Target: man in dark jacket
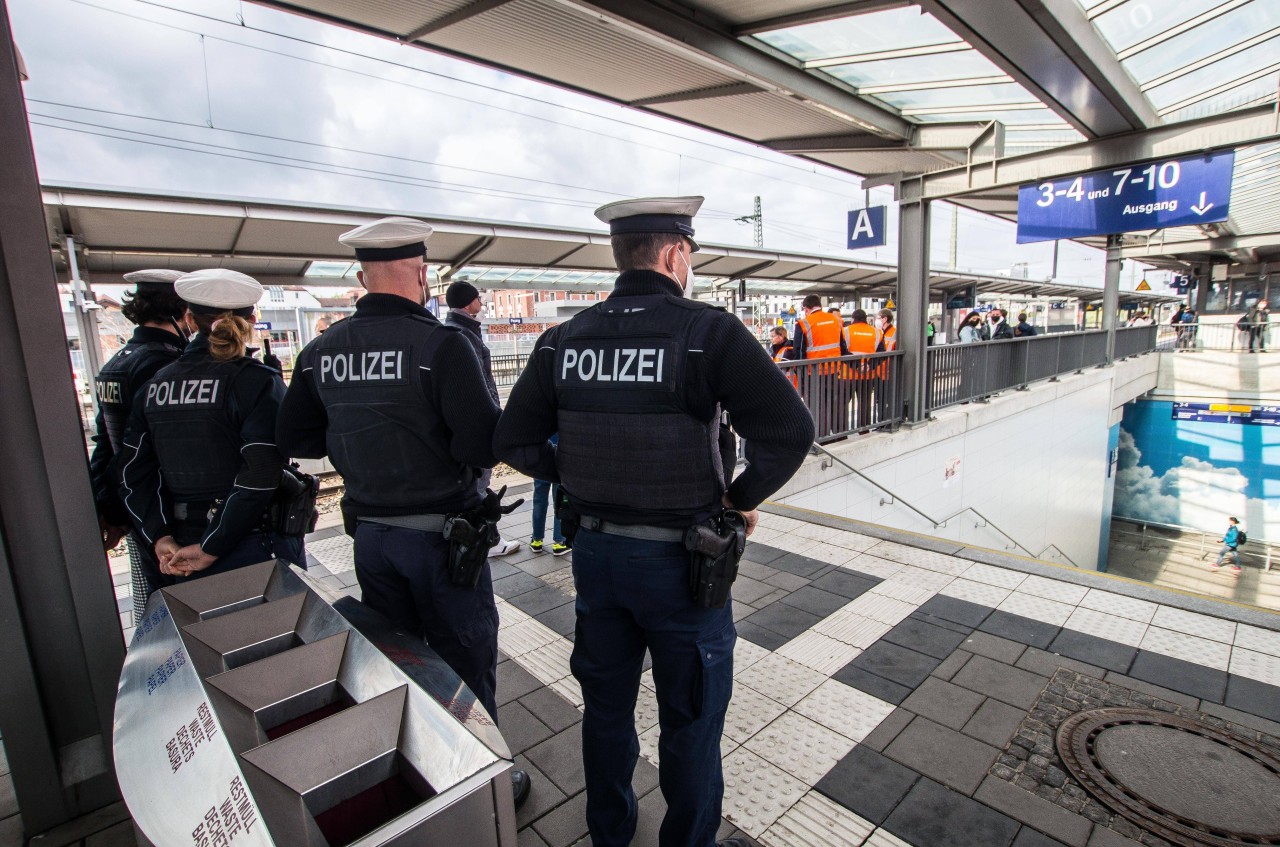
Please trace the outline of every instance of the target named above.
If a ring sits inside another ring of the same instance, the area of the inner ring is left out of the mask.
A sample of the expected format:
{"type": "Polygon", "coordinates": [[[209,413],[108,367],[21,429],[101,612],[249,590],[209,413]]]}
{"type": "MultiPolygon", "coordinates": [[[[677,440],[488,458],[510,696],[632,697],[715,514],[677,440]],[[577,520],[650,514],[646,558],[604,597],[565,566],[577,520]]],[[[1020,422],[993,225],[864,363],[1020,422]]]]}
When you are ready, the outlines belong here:
{"type": "Polygon", "coordinates": [[[1036,335],[1036,328],[1027,322],[1027,314],[1024,312],[1018,314],[1018,323],[1014,330],[1015,337],[1028,337],[1036,335]]]}
{"type": "Polygon", "coordinates": [[[1010,339],[1014,337],[1013,329],[1009,325],[1005,319],[1004,310],[996,308],[992,310],[989,316],[990,328],[990,340],[995,340],[1010,339]]]}
{"type": "MultiPolygon", "coordinates": [[[[499,395],[492,371],[491,352],[483,340],[482,325],[477,317],[483,309],[483,301],[478,290],[470,282],[456,281],[447,288],[445,298],[449,311],[444,321],[445,325],[457,327],[471,344],[480,360],[488,392],[495,404],[501,405],[499,395]]],[[[500,539],[491,549],[490,557],[502,557],[514,553],[522,545],[518,542],[500,539]]],[[[491,469],[486,469],[482,472],[479,484],[482,493],[487,489],[491,480],[491,469]]]]}

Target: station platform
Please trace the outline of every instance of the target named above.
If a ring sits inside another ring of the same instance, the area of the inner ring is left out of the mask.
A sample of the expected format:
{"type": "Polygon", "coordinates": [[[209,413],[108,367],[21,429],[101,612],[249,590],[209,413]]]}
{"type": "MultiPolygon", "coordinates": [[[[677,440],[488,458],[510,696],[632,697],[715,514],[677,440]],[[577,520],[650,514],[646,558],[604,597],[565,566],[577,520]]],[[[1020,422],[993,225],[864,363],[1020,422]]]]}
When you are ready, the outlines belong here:
{"type": "MultiPolygon", "coordinates": [[[[1197,749],[1173,723],[1221,729],[1280,761],[1280,617],[1267,611],[782,506],[768,506],[748,547],[734,591],[735,685],[722,743],[726,784],[721,838],[738,831],[764,847],[1049,847],[1126,847],[1174,843],[1098,801],[1054,746],[1058,726],[1099,706],[1139,709],[1169,717],[1130,768],[1102,768],[1152,807],[1173,808],[1189,819],[1212,817],[1228,832],[1280,831],[1280,778],[1258,767],[1253,748],[1231,754],[1198,777],[1197,749]]],[[[526,547],[492,566],[500,615],[499,722],[517,761],[533,778],[533,795],[518,815],[520,847],[587,845],[580,746],[581,694],[569,671],[574,622],[571,558],[534,553],[526,547]]],[[[665,804],[657,785],[657,714],[651,673],[646,672],[635,716],[642,754],[634,780],[641,811],[635,845],[655,845],[665,804]]],[[[308,537],[309,581],[330,598],[358,594],[350,539],[330,525],[308,537]]],[[[529,503],[502,521],[503,537],[528,540],[529,503]]],[[[133,843],[117,826],[113,840],[84,840],[86,847],[133,843]]],[[[121,609],[127,609],[127,579],[121,582],[121,609]]]]}

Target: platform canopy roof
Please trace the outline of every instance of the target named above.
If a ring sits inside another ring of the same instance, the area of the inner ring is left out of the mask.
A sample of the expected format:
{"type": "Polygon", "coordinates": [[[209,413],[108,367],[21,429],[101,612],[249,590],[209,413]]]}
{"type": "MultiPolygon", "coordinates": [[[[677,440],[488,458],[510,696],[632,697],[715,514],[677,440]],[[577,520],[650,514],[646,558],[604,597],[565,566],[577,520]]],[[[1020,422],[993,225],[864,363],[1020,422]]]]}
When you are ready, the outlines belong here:
{"type": "MultiPolygon", "coordinates": [[[[480,287],[502,289],[608,290],[616,273],[607,232],[442,217],[405,210],[386,210],[261,202],[239,198],[141,194],[73,186],[45,185],[43,191],[49,241],[60,270],[67,269],[67,238],[75,244],[79,268],[95,282],[112,282],[131,270],[159,267],[187,270],[223,266],[247,273],[270,285],[354,286],[355,256],[336,239],[343,231],[385,215],[406,214],[431,222],[435,230],[429,245],[429,260],[444,279],[463,273],[480,287]]],[[[719,286],[746,279],[750,294],[857,296],[891,296],[898,270],[891,264],[812,254],[784,253],[703,242],[693,264],[704,285],[719,286]]],[[[976,284],[979,292],[1101,299],[1101,289],[1008,277],[935,270],[929,282],[936,291],[952,291],[976,284]]],[[[1160,294],[1133,294],[1145,300],[1175,299],[1160,294]]]]}
{"type": "Polygon", "coordinates": [[[1277,92],[1280,4],[1272,0],[869,0],[363,0],[254,0],[560,85],[862,175],[892,181],[935,173],[922,193],[1014,220],[1017,183],[1115,164],[1226,147],[1238,148],[1231,221],[1207,227],[1132,234],[1125,241],[1146,260],[1168,265],[1211,258],[1256,261],[1280,254],[1280,205],[1270,202],[1280,184],[1280,147],[1272,108],[1277,92]]]}

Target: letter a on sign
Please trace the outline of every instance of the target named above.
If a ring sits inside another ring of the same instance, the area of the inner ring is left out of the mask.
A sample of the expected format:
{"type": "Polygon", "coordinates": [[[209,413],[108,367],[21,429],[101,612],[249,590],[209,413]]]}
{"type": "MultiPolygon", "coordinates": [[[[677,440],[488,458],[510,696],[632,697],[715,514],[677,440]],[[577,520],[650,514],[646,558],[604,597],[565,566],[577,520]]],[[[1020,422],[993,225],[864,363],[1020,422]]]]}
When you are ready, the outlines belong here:
{"type": "Polygon", "coordinates": [[[886,241],[885,223],[886,217],[886,206],[878,206],[848,211],[848,249],[857,249],[884,245],[886,241]]]}

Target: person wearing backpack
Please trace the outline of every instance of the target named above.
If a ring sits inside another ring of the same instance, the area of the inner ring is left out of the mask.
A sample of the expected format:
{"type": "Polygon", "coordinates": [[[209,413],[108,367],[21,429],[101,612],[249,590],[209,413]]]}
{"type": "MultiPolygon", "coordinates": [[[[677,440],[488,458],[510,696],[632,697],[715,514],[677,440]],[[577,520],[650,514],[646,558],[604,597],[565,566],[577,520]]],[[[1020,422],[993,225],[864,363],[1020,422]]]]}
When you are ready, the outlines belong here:
{"type": "Polygon", "coordinates": [[[1229,518],[1229,526],[1222,540],[1223,545],[1218,554],[1217,559],[1209,568],[1215,571],[1222,567],[1224,559],[1227,555],[1232,555],[1232,572],[1239,575],[1240,571],[1238,547],[1247,542],[1247,534],[1239,528],[1237,518],[1233,516],[1229,518]]]}

